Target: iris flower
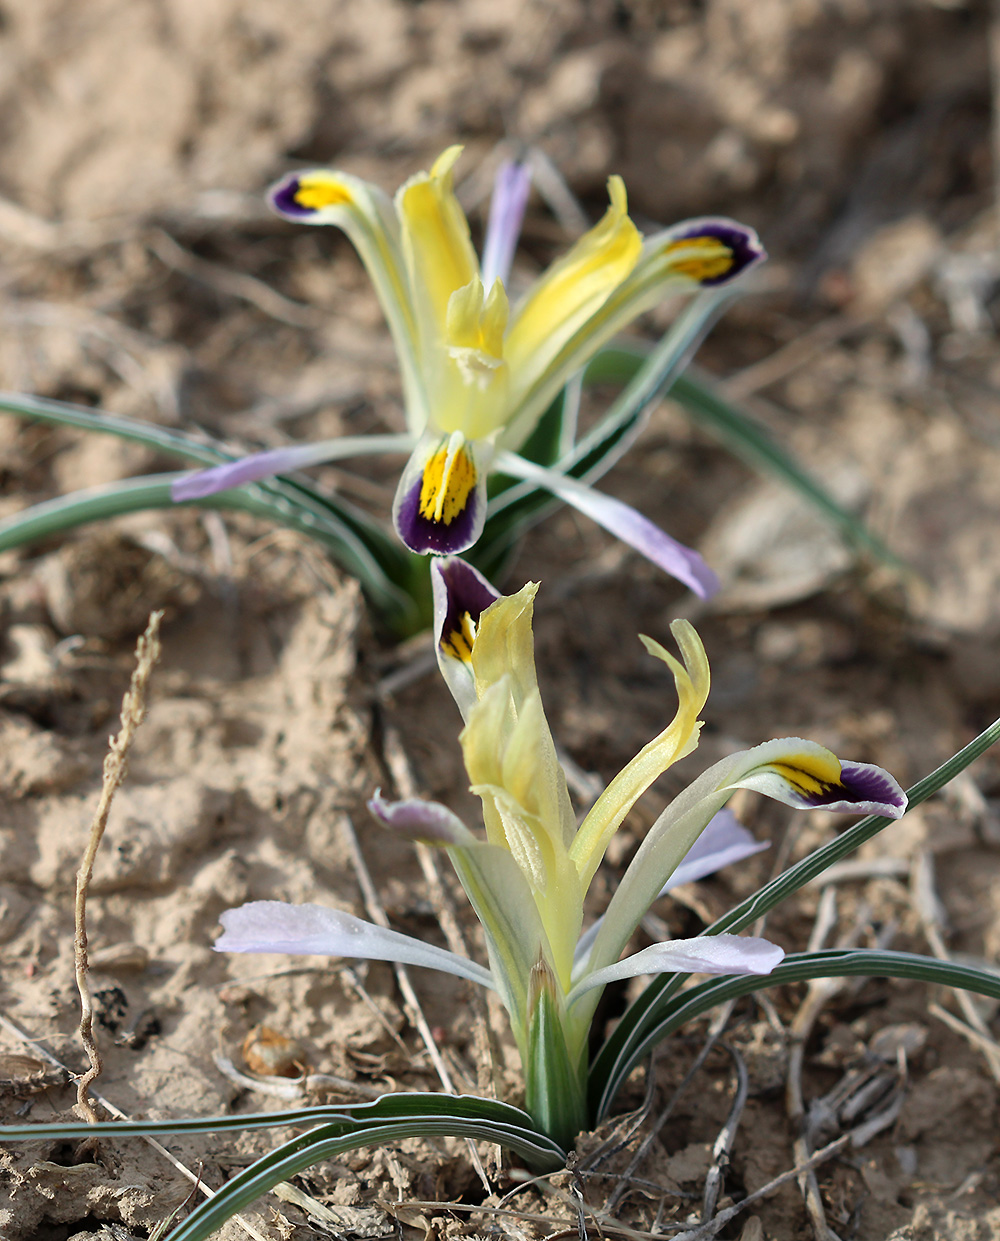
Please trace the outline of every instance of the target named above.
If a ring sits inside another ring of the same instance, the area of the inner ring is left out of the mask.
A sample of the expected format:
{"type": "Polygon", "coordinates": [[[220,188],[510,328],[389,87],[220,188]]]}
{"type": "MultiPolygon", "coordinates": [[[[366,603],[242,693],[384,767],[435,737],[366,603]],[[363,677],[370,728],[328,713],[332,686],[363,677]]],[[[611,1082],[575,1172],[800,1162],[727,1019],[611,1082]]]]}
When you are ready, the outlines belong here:
{"type": "Polygon", "coordinates": [[[722,934],[654,944],[621,958],[648,907],[668,888],[751,854],[760,846],[722,809],[736,788],[755,790],[793,807],[901,816],[907,797],[889,773],[869,764],[842,762],[821,745],[793,737],[768,742],[718,761],[676,797],[647,832],[601,919],[584,932],[584,899],[609,843],[640,796],[665,769],[695,750],[709,688],[709,670],[703,646],[690,623],[676,620],[671,627],[680,660],[650,638],[642,639],[650,654],[671,669],[679,700],[673,720],[614,778],[578,825],[537,687],[532,634],[534,583],[505,598],[464,561],[452,557],[432,564],[438,662],[466,723],[460,738],[471,790],[481,799],[486,838],[474,832],[443,804],[414,799],[392,802],[376,794],[369,807],[388,830],[446,850],[484,928],[488,966],[330,908],[260,900],[223,913],[219,951],[323,954],[397,961],[449,972],[495,990],[507,1009],[525,1068],[527,1109],[555,1139],[570,1142],[583,1123],[587,1033],[602,988],[614,980],[654,973],[768,974],[784,956],[781,949],[761,938],[722,934]]]}
{"type": "Polygon", "coordinates": [[[366,452],[409,452],[393,505],[394,525],[405,546],[418,553],[452,554],[470,548],[480,536],[487,513],[486,483],[491,470],[532,482],[578,508],[704,596],[716,582],[700,558],[629,507],[558,471],[542,467],[517,454],[556,395],[612,336],[667,295],[727,284],[765,256],[754,231],[723,217],[690,220],[644,239],[628,215],[625,185],[618,175],[608,181],[610,204],[603,218],[511,305],[506,284],[529,190],[529,171],[520,164],[504,165],[497,182],[481,266],[472,245],[468,222],[453,190],[453,170],[462,148],[453,145],[440,156],[429,171],[414,175],[391,200],[379,187],[343,172],[318,170],[288,175],[270,191],[270,203],[279,215],[299,223],[338,226],[349,236],[368,270],[392,334],[400,364],[408,431],[404,436],[350,437],[261,453],[184,478],[174,486],[174,500],[190,500],[273,474],[366,452]]]}

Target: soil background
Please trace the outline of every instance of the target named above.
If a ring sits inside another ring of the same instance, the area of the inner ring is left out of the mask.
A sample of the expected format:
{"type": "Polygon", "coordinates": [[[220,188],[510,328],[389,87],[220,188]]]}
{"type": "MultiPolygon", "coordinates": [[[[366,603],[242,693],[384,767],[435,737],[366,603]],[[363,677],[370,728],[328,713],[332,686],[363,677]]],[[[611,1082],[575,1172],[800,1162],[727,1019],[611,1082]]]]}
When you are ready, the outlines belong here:
{"type": "MultiPolygon", "coordinates": [[[[859,557],[793,493],[744,466],[667,400],[605,486],[705,553],[725,585],[707,607],[574,514],[561,511],[527,538],[504,586],[540,579],[536,644],[543,695],[580,795],[611,776],[673,715],[673,687],[635,639],[688,614],[705,638],[714,678],[701,748],[654,787],[621,835],[592,894],[597,914],[642,832],[677,789],[716,757],[777,735],[804,735],[914,782],[977,733],[1000,711],[1000,407],[991,7],[983,0],[299,0],[1,0],[0,26],[0,385],[255,445],[401,428],[398,380],[389,340],[363,270],[343,237],[270,218],[261,193],[283,171],[328,162],[393,188],[455,141],[465,143],[459,189],[477,231],[498,160],[528,146],[549,161],[547,195],[533,198],[514,281],[527,280],[602,210],[606,176],[621,172],[642,227],[708,212],[733,214],[758,228],[773,258],[703,347],[698,361],[911,567],[905,573],[859,557]]],[[[165,606],[164,656],[94,875],[89,917],[106,1099],[133,1118],[286,1108],[276,1093],[344,1101],[442,1085],[388,965],[214,955],[219,912],[248,899],[314,900],[365,913],[350,827],[393,926],[432,938],[456,888],[371,825],[363,804],[374,788],[406,785],[472,814],[456,745],[459,717],[437,677],[426,637],[396,648],[379,637],[354,586],[306,539],[252,521],[181,510],[141,515],[0,555],[0,1013],[78,1073],[84,1066],[72,965],[72,891],[136,639],[152,606],[165,606]],[[254,1084],[279,1048],[291,1077],[254,1084]]],[[[865,1140],[820,1165],[805,1195],[793,1179],[753,1204],[721,1236],[976,1241],[1000,1237],[996,1007],[901,982],[868,981],[820,997],[792,987],[735,1008],[723,1039],[747,1069],[749,1094],[726,1170],[725,1197],[736,1202],[796,1163],[797,1119],[785,1100],[790,1055],[804,1031],[804,1099],[825,1101],[824,1142],[871,1120],[865,1140]]],[[[581,1138],[584,1171],[498,1203],[514,1184],[494,1151],[483,1150],[489,1197],[464,1143],[411,1141],[322,1164],[244,1214],[256,1237],[575,1236],[579,1190],[590,1236],[667,1234],[699,1208],[713,1145],[733,1102],[733,1057],[718,1047],[658,1132],[611,1215],[602,1208],[706,1037],[700,1025],[657,1057],[647,1120],[612,1158],[586,1164],[604,1134],[581,1138]]],[[[952,788],[873,841],[838,882],[826,943],[851,940],[996,962],[1000,944],[1000,765],[989,755],[952,788]]],[[[7,1241],[144,1237],[192,1192],[182,1172],[146,1143],[37,1143],[0,1152],[0,1235],[7,1241]]],[[[173,466],[143,447],[0,417],[0,516],[67,492],[173,466]]],[[[519,1068],[501,1019],[456,980],[412,972],[433,1042],[457,1089],[518,1098],[519,1068]]],[[[689,935],[844,824],[745,797],[739,814],[771,850],[657,904],[658,925],[689,935]]],[[[0,1033],[0,1115],[48,1121],[70,1115],[73,1094],[7,1024],[0,1033]]],[[[170,1154],[214,1188],[289,1131],[167,1139],[170,1154]]],[[[322,483],[387,515],[398,462],[318,471],[322,483]]],[[[811,887],[768,918],[767,935],[802,949],[829,908],[811,887]]],[[[642,1105],[647,1075],[638,1072],[619,1103],[642,1105]]],[[[481,952],[472,918],[456,901],[458,930],[481,952]]],[[[636,326],[651,338],[670,320],[667,306],[636,326]]],[[[234,1219],[220,1236],[250,1236],[234,1219]]]]}

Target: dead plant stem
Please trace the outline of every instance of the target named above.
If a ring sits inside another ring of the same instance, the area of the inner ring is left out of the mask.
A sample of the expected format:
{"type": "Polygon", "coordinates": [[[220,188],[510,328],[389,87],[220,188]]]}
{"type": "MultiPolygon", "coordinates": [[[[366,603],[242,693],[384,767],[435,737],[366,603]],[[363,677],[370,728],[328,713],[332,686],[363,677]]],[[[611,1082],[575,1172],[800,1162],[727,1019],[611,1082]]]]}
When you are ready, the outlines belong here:
{"type": "Polygon", "coordinates": [[[159,630],[163,612],[154,610],[136,648],[136,666],[122,703],[119,732],[111,741],[104,761],[102,788],[83,859],[77,875],[74,912],[75,924],[74,949],[75,973],[81,1004],[80,1034],[91,1065],[78,1080],[76,1111],[90,1123],[97,1124],[99,1118],[90,1100],[89,1087],[102,1074],[103,1062],[93,1029],[93,1004],[89,984],[88,940],[86,926],[87,897],[98,849],[106,828],[113,799],[127,772],[127,758],[135,733],[145,716],[148,682],[160,654],[159,630]]]}

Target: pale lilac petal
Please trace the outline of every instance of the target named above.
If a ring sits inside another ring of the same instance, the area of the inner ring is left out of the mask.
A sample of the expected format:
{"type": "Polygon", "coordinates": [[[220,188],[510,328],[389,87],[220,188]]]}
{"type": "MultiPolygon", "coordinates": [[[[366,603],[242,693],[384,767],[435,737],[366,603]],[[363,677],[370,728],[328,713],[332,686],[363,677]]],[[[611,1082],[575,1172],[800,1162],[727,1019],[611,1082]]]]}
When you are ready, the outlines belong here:
{"type": "Polygon", "coordinates": [[[372,959],[426,967],[462,977],[490,988],[494,986],[490,972],[476,963],[443,949],[365,921],[345,912],[314,904],[294,905],[278,901],[257,901],[226,911],[219,917],[225,933],[213,945],[216,951],[247,953],[285,953],[295,955],[321,955],[359,959],[372,959]]]}
{"type": "Polygon", "coordinates": [[[769,842],[758,842],[748,830],[739,823],[731,810],[724,809],[715,815],[661,890],[660,895],[666,894],[670,889],[705,877],[728,865],[740,861],[769,847],[769,842]]]}
{"type": "MultiPolygon", "coordinates": [[[[712,874],[726,866],[737,862],[770,847],[767,842],[758,842],[746,828],[739,824],[731,810],[722,809],[712,819],[657,895],[664,896],[672,889],[686,883],[693,882],[712,874]]],[[[581,936],[574,951],[574,964],[579,965],[584,961],[595,941],[604,919],[599,917],[581,936]]]]}
{"type": "Polygon", "coordinates": [[[527,165],[516,161],[505,161],[498,170],[494,185],[484,246],[482,265],[482,280],[487,292],[492,288],[494,281],[498,278],[506,284],[509,276],[514,254],[520,234],[531,186],[531,171],[527,165]]]}
{"type": "Polygon", "coordinates": [[[545,469],[505,450],[497,455],[496,468],[513,476],[526,479],[549,491],[590,518],[639,552],[702,598],[709,597],[719,589],[718,578],[698,553],[673,539],[638,511],[621,501],[596,491],[589,486],[556,471],[545,469]]]}
{"type": "Polygon", "coordinates": [[[181,477],[172,485],[171,494],[175,503],[201,499],[232,488],[311,466],[349,457],[408,451],[412,448],[412,438],[407,436],[387,435],[383,436],[352,436],[264,451],[181,477]]]}
{"type": "Polygon", "coordinates": [[[578,996],[591,989],[617,980],[648,974],[669,972],[723,975],[768,975],[780,963],[785,954],[781,948],[762,938],[727,934],[701,936],[686,940],[675,940],[653,945],[618,962],[586,975],[575,986],[568,997],[570,1004],[578,996]]]}
{"type": "Polygon", "coordinates": [[[447,847],[474,843],[476,839],[455,814],[440,803],[418,799],[409,799],[392,802],[382,797],[378,789],[368,803],[368,807],[374,816],[388,829],[410,839],[437,846],[447,847]]]}

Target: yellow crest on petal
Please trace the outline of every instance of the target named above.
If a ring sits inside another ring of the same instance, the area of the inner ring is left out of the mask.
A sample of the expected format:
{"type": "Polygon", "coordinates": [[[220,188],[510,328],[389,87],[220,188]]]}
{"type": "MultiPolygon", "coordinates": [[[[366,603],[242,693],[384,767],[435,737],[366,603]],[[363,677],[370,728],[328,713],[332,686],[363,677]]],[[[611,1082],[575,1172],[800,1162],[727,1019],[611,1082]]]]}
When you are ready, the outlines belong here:
{"type": "Polygon", "coordinates": [[[767,764],[768,768],[783,778],[805,797],[821,796],[841,784],[841,763],[832,752],[824,751],[815,753],[790,754],[777,761],[767,764]]]}
{"type": "Polygon", "coordinates": [[[298,178],[293,198],[297,205],[308,210],[321,210],[327,208],[353,205],[355,201],[354,196],[348,186],[335,175],[319,171],[304,174],[298,178]]]}
{"type": "Polygon", "coordinates": [[[716,236],[706,235],[685,238],[671,242],[662,249],[663,256],[673,256],[670,265],[671,272],[686,276],[700,283],[709,280],[714,280],[727,274],[734,265],[735,257],[733,250],[716,236]]]}
{"type": "Polygon", "coordinates": [[[464,512],[478,481],[478,472],[473,458],[460,433],[456,432],[424,464],[419,502],[419,514],[427,520],[449,525],[464,512]]]}

